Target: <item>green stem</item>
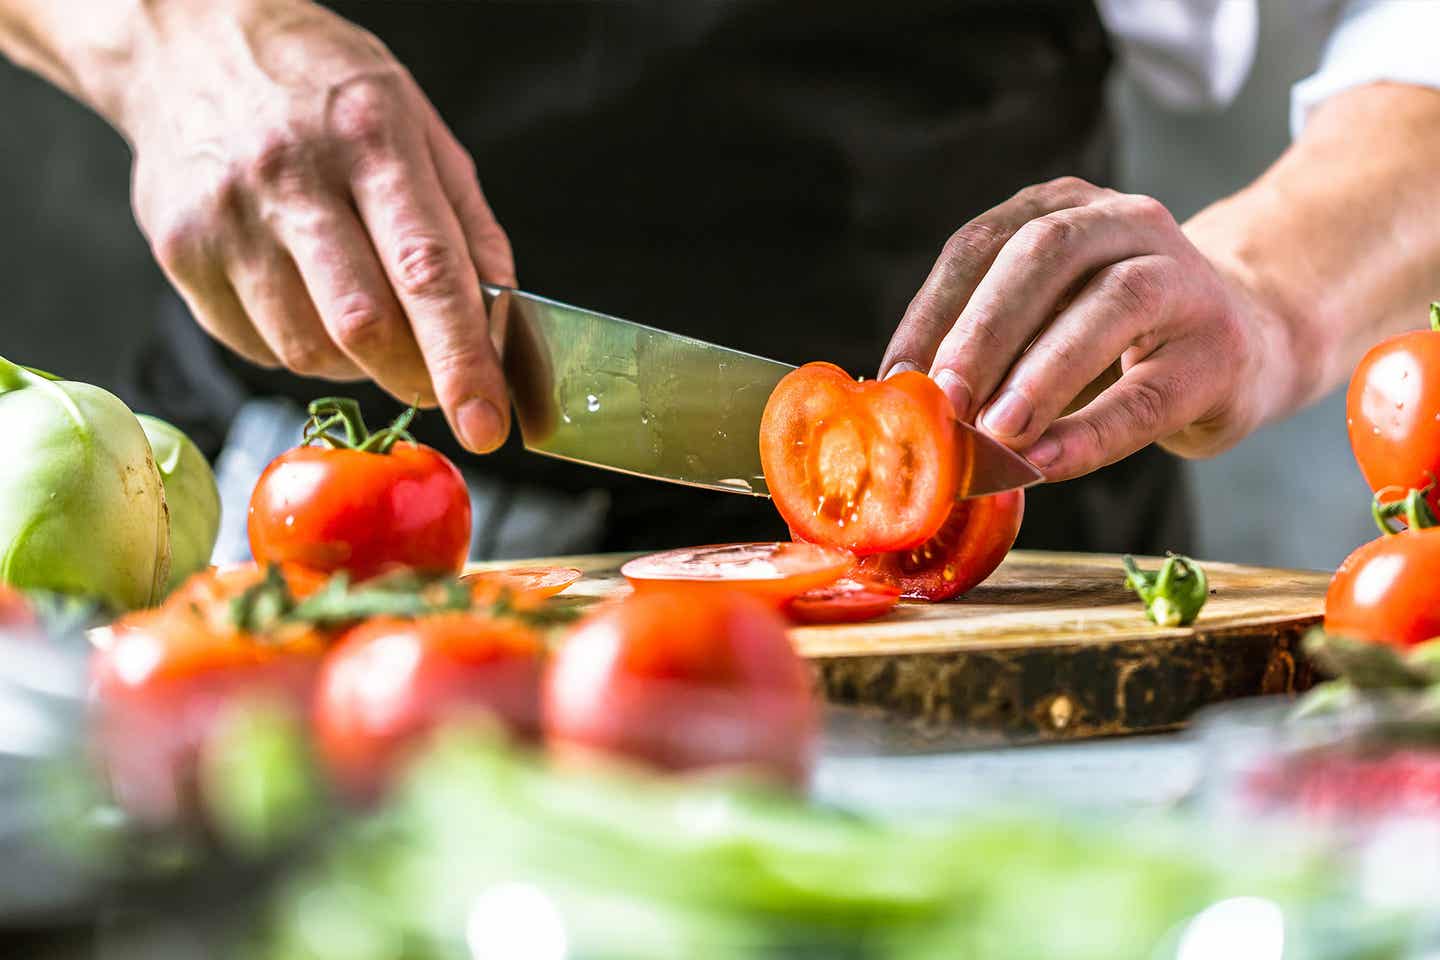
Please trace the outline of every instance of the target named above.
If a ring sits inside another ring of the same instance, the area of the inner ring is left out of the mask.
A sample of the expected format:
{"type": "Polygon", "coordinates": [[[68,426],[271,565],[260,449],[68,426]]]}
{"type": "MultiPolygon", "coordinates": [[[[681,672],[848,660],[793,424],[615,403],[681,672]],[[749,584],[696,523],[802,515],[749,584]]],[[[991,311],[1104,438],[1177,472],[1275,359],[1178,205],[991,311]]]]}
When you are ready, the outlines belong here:
{"type": "Polygon", "coordinates": [[[1394,535],[1407,529],[1418,530],[1436,526],[1438,521],[1428,502],[1428,495],[1435,489],[1434,479],[1424,487],[1409,489],[1402,498],[1388,502],[1381,499],[1386,495],[1401,488],[1397,487],[1384,487],[1372,497],[1372,517],[1383,535],[1394,535]],[[1404,526],[1397,528],[1391,525],[1390,521],[1403,517],[1404,526]]]}
{"type": "Polygon", "coordinates": [[[1204,571],[1189,558],[1169,553],[1158,573],[1143,572],[1128,554],[1121,559],[1126,571],[1126,583],[1140,598],[1150,619],[1159,625],[1172,627],[1188,625],[1195,620],[1208,598],[1208,582],[1204,571]]]}
{"type": "Polygon", "coordinates": [[[308,407],[309,419],[304,430],[302,442],[306,444],[319,440],[333,449],[344,449],[381,454],[388,454],[399,440],[414,442],[407,430],[417,413],[417,408],[413,405],[401,413],[392,424],[372,434],[366,426],[358,403],[354,399],[339,397],[315,399],[308,407]],[[339,437],[330,432],[338,427],[343,429],[345,437],[339,437]]]}
{"type": "Polygon", "coordinates": [[[30,375],[26,368],[0,357],[0,393],[9,392],[26,386],[30,381],[30,375]]]}
{"type": "Polygon", "coordinates": [[[1440,301],[1430,303],[1430,308],[1429,317],[1431,329],[1436,331],[1440,331],[1440,301]]]}

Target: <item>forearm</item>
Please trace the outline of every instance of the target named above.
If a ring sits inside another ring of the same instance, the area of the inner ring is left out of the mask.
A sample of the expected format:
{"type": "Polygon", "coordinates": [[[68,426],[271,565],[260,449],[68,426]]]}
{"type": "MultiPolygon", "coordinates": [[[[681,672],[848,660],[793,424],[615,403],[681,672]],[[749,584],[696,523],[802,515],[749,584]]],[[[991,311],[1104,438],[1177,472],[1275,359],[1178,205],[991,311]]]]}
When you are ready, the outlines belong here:
{"type": "Polygon", "coordinates": [[[1186,234],[1225,276],[1238,283],[1265,319],[1268,343],[1256,389],[1255,420],[1263,423],[1288,415],[1344,381],[1365,349],[1386,334],[1425,323],[1427,302],[1440,296],[1440,180],[1433,172],[1440,153],[1440,91],[1395,84],[1373,84],[1336,96],[1315,111],[1298,141],[1255,184],[1199,213],[1185,225],[1186,234]]]}

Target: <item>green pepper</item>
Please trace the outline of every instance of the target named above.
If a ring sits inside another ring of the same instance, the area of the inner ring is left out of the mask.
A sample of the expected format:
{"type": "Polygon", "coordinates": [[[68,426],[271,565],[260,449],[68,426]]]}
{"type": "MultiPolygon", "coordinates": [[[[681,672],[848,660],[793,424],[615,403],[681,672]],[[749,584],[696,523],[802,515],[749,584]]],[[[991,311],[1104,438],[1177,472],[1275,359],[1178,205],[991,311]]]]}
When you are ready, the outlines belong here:
{"type": "Polygon", "coordinates": [[[56,381],[0,358],[0,428],[6,439],[6,468],[0,472],[0,581],[18,587],[94,597],[120,611],[158,602],[169,576],[171,553],[165,494],[149,443],[136,417],[118,398],[97,386],[69,381],[56,381]]]}
{"type": "Polygon", "coordinates": [[[1190,558],[1169,553],[1158,573],[1143,572],[1129,554],[1123,558],[1126,574],[1126,583],[1140,598],[1150,619],[1158,625],[1169,627],[1185,626],[1194,622],[1208,598],[1208,583],[1204,571],[1190,558]]]}

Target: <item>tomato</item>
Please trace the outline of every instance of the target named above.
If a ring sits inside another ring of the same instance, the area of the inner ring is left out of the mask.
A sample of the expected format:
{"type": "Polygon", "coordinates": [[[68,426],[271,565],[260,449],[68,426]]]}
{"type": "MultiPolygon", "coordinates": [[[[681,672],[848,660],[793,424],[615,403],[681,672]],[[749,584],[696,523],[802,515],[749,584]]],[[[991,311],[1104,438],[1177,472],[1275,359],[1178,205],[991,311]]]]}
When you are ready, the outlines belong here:
{"type": "Polygon", "coordinates": [[[951,513],[939,531],[927,542],[914,549],[865,557],[859,562],[858,573],[867,579],[896,586],[905,598],[940,601],[963,594],[985,580],[1001,563],[1018,535],[1024,511],[1024,491],[1014,490],[984,497],[955,501],[951,513]]]}
{"type": "Polygon", "coordinates": [[[934,535],[948,515],[957,487],[957,451],[952,408],[939,387],[921,373],[908,371],[879,382],[856,382],[837,366],[812,362],[786,375],[774,389],[762,417],[760,443],[762,466],[776,508],[803,540],[846,548],[860,555],[915,548],[934,535]]]}
{"type": "Polygon", "coordinates": [[[402,422],[371,436],[358,421],[358,409],[338,401],[318,401],[311,406],[312,422],[306,438],[325,437],[330,446],[302,446],[280,455],[261,473],[249,505],[248,533],[253,557],[260,563],[293,563],[323,572],[347,571],[354,580],[364,580],[400,566],[424,572],[459,574],[468,554],[471,526],[470,500],[463,478],[454,465],[435,449],[393,437],[404,436],[402,422]],[[347,426],[360,442],[355,443],[315,432],[333,419],[355,417],[347,426]]]}
{"type": "Polygon", "coordinates": [[[190,599],[126,616],[115,624],[109,645],[91,655],[96,717],[94,744],[117,801],[132,815],[147,823],[162,824],[187,816],[199,807],[194,780],[197,758],[226,707],[240,697],[277,701],[303,712],[327,637],[308,627],[294,627],[263,638],[237,631],[221,623],[227,603],[200,604],[200,587],[209,586],[200,575],[190,581],[190,599]]]}
{"type": "Polygon", "coordinates": [[[1440,636],[1440,603],[1436,602],[1435,584],[1440,582],[1440,526],[1386,535],[1363,545],[1349,555],[1334,574],[1326,594],[1325,632],[1352,639],[1408,647],[1440,636]]]}
{"type": "Polygon", "coordinates": [[[560,593],[584,577],[580,569],[568,567],[545,566],[541,567],[520,567],[478,572],[461,577],[461,582],[470,585],[479,603],[494,601],[503,593],[507,594],[513,603],[524,606],[538,602],[560,593]]]}
{"type": "Polygon", "coordinates": [[[326,659],[319,678],[314,704],[313,727],[319,752],[337,781],[352,795],[363,798],[375,795],[404,761],[410,750],[440,723],[483,714],[501,721],[514,733],[533,736],[537,730],[542,641],[532,630],[515,620],[491,618],[463,613],[448,613],[407,620],[380,617],[349,631],[326,659]]]}
{"type": "MultiPolygon", "coordinates": [[[[165,601],[166,607],[195,604],[221,618],[228,616],[228,609],[222,605],[265,579],[265,569],[255,563],[241,563],[207,568],[186,579],[165,601]]],[[[327,581],[327,575],[293,564],[281,564],[280,570],[286,586],[296,599],[302,599],[318,591],[327,581]]]]}
{"type": "Polygon", "coordinates": [[[22,593],[9,587],[0,584],[0,630],[9,627],[34,627],[37,621],[33,609],[22,593]]]}
{"type": "Polygon", "coordinates": [[[767,542],[730,544],[678,549],[644,556],[625,562],[620,571],[638,593],[683,584],[695,588],[739,589],[749,594],[779,603],[804,592],[834,582],[855,566],[853,556],[845,551],[808,543],[767,542]]]}
{"type": "Polygon", "coordinates": [[[818,735],[817,709],[812,697],[810,671],[788,643],[784,619],[770,606],[738,591],[673,587],[633,596],[592,615],[572,629],[548,664],[543,683],[543,722],[547,746],[564,758],[597,752],[619,755],[669,770],[742,767],[796,785],[808,779],[818,735]]]}
{"type": "MultiPolygon", "coordinates": [[[[1440,321],[1440,307],[1431,305],[1431,330],[1410,331],[1382,340],[1364,355],[1352,376],[1347,393],[1347,423],[1351,447],[1361,471],[1373,492],[1392,486],[1408,489],[1425,487],[1440,477],[1440,333],[1433,329],[1440,321]]],[[[1430,492],[1431,507],[1440,509],[1440,491],[1430,492]]]]}
{"type": "Polygon", "coordinates": [[[880,617],[891,611],[898,603],[900,592],[898,587],[854,580],[846,578],[825,586],[808,591],[793,598],[786,604],[785,611],[792,621],[803,624],[822,624],[866,621],[880,617]]]}

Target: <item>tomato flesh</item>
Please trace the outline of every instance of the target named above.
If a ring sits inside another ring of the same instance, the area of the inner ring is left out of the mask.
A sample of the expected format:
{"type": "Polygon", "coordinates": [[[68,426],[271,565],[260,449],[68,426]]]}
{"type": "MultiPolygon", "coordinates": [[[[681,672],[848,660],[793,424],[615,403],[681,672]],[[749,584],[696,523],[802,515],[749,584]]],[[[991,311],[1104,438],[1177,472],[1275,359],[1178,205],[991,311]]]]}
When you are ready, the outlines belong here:
{"type": "Polygon", "coordinates": [[[600,753],[618,755],[670,771],[742,767],[798,785],[808,778],[818,737],[818,714],[812,697],[810,671],[788,643],[785,622],[772,606],[739,591],[673,586],[652,592],[636,594],[585,619],[566,637],[547,666],[543,687],[543,718],[547,745],[561,758],[600,753]]]}
{"type": "Polygon", "coordinates": [[[461,582],[470,586],[479,603],[494,601],[504,592],[513,602],[523,606],[542,601],[560,593],[583,578],[583,571],[570,567],[547,566],[516,568],[478,572],[461,577],[461,582]]]}
{"type": "Polygon", "coordinates": [[[258,480],[249,507],[248,531],[253,557],[260,563],[291,563],[326,573],[345,571],[355,580],[364,580],[397,568],[410,568],[424,572],[459,574],[470,545],[471,507],[463,476],[445,456],[423,445],[399,441],[385,454],[311,446],[288,450],[269,465],[258,480]]]}
{"type": "MultiPolygon", "coordinates": [[[[1440,477],[1440,332],[1426,330],[1404,333],[1388,338],[1370,349],[1357,366],[1347,391],[1347,424],[1351,446],[1357,462],[1372,492],[1391,486],[1420,489],[1440,477]]],[[[1432,507],[1440,506],[1440,490],[1430,496],[1432,507]]]]}
{"type": "Polygon", "coordinates": [[[1429,528],[1380,537],[1358,548],[1348,556],[1335,573],[1327,591],[1325,607],[1325,631],[1339,636],[1408,648],[1440,636],[1440,605],[1435,604],[1435,584],[1440,581],[1440,528],[1429,528]]]}
{"type": "Polygon", "coordinates": [[[678,585],[726,590],[738,590],[778,603],[809,590],[834,582],[854,566],[854,557],[846,551],[809,543],[764,542],[715,545],[666,551],[630,560],[621,567],[621,573],[638,593],[678,585]]]}
{"type": "Polygon", "coordinates": [[[941,390],[926,376],[910,370],[880,382],[857,382],[831,363],[810,363],[782,378],[768,401],[761,423],[760,453],[766,481],[775,504],[785,521],[807,541],[841,547],[862,555],[916,547],[935,534],[947,516],[957,484],[957,451],[952,408],[941,390]]]}
{"type": "Polygon", "coordinates": [[[885,615],[895,608],[900,598],[900,587],[859,581],[847,578],[793,597],[786,605],[785,611],[792,621],[802,624],[824,624],[868,621],[885,615]]]}
{"type": "Polygon", "coordinates": [[[314,704],[313,727],[319,752],[338,783],[353,797],[368,798],[379,792],[420,741],[440,724],[480,716],[501,722],[513,733],[531,737],[537,730],[542,645],[539,636],[518,621],[454,612],[408,620],[380,617],[358,626],[344,636],[326,660],[318,678],[314,704]]]}
{"type": "Polygon", "coordinates": [[[857,571],[867,579],[897,587],[904,598],[937,601],[949,599],[966,592],[985,580],[1001,563],[1018,535],[1024,511],[1024,491],[1016,490],[983,497],[955,501],[950,514],[938,532],[922,545],[913,549],[863,557],[857,571]]]}

